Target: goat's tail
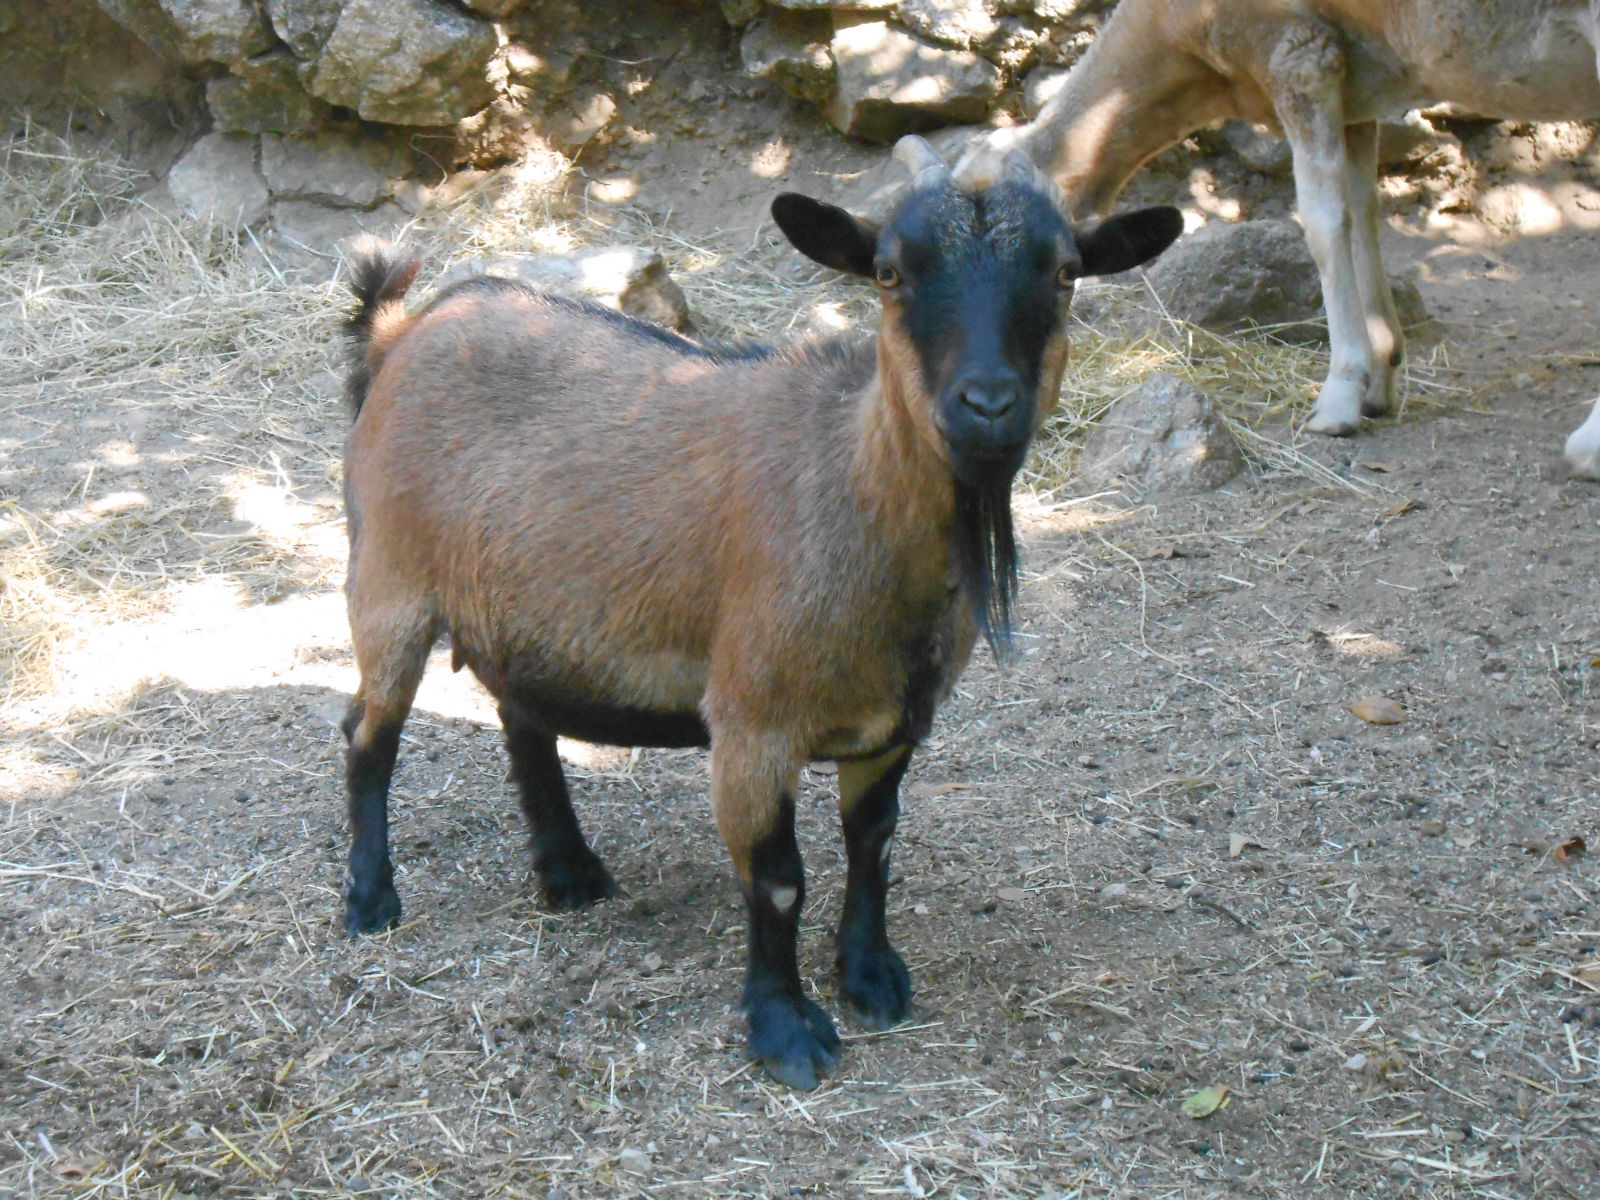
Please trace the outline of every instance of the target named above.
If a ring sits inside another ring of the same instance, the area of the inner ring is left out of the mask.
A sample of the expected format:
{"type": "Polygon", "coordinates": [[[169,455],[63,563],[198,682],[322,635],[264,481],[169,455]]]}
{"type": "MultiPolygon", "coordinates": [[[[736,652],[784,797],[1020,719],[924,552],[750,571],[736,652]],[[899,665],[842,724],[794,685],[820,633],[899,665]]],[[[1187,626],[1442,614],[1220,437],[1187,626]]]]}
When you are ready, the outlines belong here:
{"type": "Polygon", "coordinates": [[[351,263],[350,288],[356,301],[346,320],[344,328],[352,350],[351,370],[346,385],[346,395],[353,415],[358,415],[370,389],[373,372],[398,328],[397,318],[404,317],[402,302],[420,267],[420,259],[399,254],[391,247],[372,242],[361,248],[351,263]]]}

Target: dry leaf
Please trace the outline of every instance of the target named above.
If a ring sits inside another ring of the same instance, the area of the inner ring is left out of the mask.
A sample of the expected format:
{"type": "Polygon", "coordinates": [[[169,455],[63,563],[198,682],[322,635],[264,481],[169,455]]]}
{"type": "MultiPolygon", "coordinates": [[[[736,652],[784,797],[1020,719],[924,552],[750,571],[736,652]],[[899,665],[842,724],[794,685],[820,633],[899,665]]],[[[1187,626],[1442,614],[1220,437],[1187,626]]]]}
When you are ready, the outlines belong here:
{"type": "Polygon", "coordinates": [[[970,785],[962,782],[947,782],[943,783],[919,783],[908,789],[909,794],[914,798],[929,799],[939,797],[964,789],[970,785]]]}
{"type": "Polygon", "coordinates": [[[1205,1088],[1186,1099],[1182,1105],[1183,1111],[1193,1119],[1202,1119],[1211,1115],[1227,1105],[1230,1089],[1229,1085],[1217,1085],[1205,1088]]]}
{"type": "Polygon", "coordinates": [[[997,894],[1001,899],[1009,901],[1018,901],[1026,899],[1029,894],[1027,890],[1014,887],[1003,887],[997,890],[997,894]]]}
{"type": "Polygon", "coordinates": [[[1382,516],[1391,518],[1426,507],[1423,503],[1415,500],[1407,499],[1386,508],[1382,511],[1382,516]]]}
{"type": "Polygon", "coordinates": [[[1559,862],[1572,861],[1582,857],[1586,853],[1587,847],[1585,839],[1581,836],[1574,836],[1556,847],[1552,853],[1553,858],[1559,862]]]}
{"type": "Polygon", "coordinates": [[[1232,832],[1229,837],[1229,844],[1228,857],[1233,860],[1240,857],[1244,849],[1248,847],[1265,848],[1264,844],[1247,835],[1232,832]]]}
{"type": "Polygon", "coordinates": [[[1382,725],[1397,724],[1405,720],[1405,712],[1397,702],[1385,696],[1370,696],[1360,699],[1350,706],[1350,711],[1365,722],[1382,725]]]}
{"type": "Polygon", "coordinates": [[[1373,461],[1363,461],[1358,462],[1360,466],[1369,471],[1376,473],[1390,473],[1395,469],[1393,465],[1388,463],[1373,461]]]}

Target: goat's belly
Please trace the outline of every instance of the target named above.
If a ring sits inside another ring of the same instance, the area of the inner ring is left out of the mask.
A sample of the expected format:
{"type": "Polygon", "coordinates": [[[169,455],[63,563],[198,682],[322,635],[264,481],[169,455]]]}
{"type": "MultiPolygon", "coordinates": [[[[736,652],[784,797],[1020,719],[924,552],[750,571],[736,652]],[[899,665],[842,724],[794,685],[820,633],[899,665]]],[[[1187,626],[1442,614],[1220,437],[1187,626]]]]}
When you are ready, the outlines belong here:
{"type": "Polygon", "coordinates": [[[541,725],[554,733],[581,741],[602,745],[680,748],[710,746],[709,731],[696,711],[672,712],[617,705],[571,694],[564,694],[552,688],[526,690],[518,689],[511,699],[541,725]]]}
{"type": "Polygon", "coordinates": [[[601,672],[579,661],[569,661],[545,654],[524,653],[499,662],[486,662],[457,641],[460,658],[500,703],[512,705],[553,733],[596,744],[653,747],[702,747],[710,745],[709,733],[699,711],[705,688],[705,667],[698,660],[668,652],[615,656],[601,672]]]}

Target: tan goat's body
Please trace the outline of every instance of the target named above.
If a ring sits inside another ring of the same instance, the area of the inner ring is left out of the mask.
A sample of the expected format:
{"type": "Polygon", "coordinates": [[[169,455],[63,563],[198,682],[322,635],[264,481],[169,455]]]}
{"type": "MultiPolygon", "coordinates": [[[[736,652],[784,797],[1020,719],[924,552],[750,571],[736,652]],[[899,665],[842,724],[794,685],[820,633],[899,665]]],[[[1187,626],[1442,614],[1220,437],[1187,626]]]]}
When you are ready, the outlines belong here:
{"type": "Polygon", "coordinates": [[[826,757],[880,752],[905,719],[913,674],[937,693],[911,702],[930,711],[971,653],[976,627],[948,577],[949,510],[907,522],[904,504],[927,490],[899,489],[890,466],[902,456],[938,454],[931,444],[872,454],[873,472],[852,467],[866,445],[856,427],[872,411],[873,349],[814,345],[765,356],[721,362],[516,288],[458,291],[400,330],[349,437],[350,491],[360,530],[350,584],[352,613],[360,621],[376,611],[384,626],[355,639],[385,652],[447,632],[457,657],[500,699],[513,698],[563,733],[611,742],[691,740],[651,731],[680,717],[804,733],[799,756],[826,757]],[[593,454],[566,443],[577,436],[605,444],[609,470],[595,472],[593,454]],[[927,630],[931,622],[942,630],[936,647],[909,644],[898,630],[927,630]],[[805,650],[819,644],[849,648],[829,671],[805,650]],[[918,660],[931,651],[941,660],[937,679],[926,679],[918,660]],[[758,446],[796,451],[763,457],[758,446]]]}
{"type": "MultiPolygon", "coordinates": [[[[1292,146],[1299,213],[1321,275],[1332,346],[1332,361],[1308,428],[1343,435],[1357,429],[1361,416],[1388,412],[1394,404],[1403,337],[1378,249],[1377,122],[1423,105],[1448,102],[1476,115],[1531,120],[1600,118],[1599,3],[1592,0],[1122,0],[1090,51],[1033,122],[997,133],[999,143],[1018,145],[1050,169],[1078,215],[1107,211],[1132,173],[1149,158],[1201,126],[1233,117],[1280,127],[1292,146]]],[[[1580,431],[1567,453],[1579,472],[1600,476],[1600,437],[1580,431]]]]}
{"type": "Polygon", "coordinates": [[[796,192],[775,197],[772,217],[788,241],[814,261],[876,283],[881,314],[875,341],[807,342],[783,351],[706,348],[617,314],[486,278],[459,284],[410,317],[402,305],[418,263],[376,250],[351,263],[353,366],[345,389],[357,415],[347,444],[345,493],[352,554],[346,592],[361,682],[346,720],[345,783],[351,839],[344,925],[353,936],[390,928],[402,915],[389,848],[389,789],[407,716],[432,645],[443,635],[496,699],[543,900],[554,908],[582,907],[616,894],[617,884],[581,830],[558,754],[557,735],[619,745],[709,746],[711,807],[744,895],[748,938],[743,1003],[750,1052],[782,1083],[808,1089],[836,1062],[842,1043],[827,1013],[806,996],[797,956],[805,872],[793,820],[807,760],[835,758],[847,877],[835,942],[840,996],[869,1028],[885,1028],[911,1014],[911,975],[888,939],[886,907],[901,778],[982,631],[998,651],[1009,644],[1017,573],[1010,486],[1060,389],[1074,281],[1148,262],[1179,235],[1182,215],[1168,207],[1113,217],[1078,239],[1036,166],[1019,153],[965,183],[919,138],[904,139],[897,153],[915,174],[886,228],[796,192]]]}

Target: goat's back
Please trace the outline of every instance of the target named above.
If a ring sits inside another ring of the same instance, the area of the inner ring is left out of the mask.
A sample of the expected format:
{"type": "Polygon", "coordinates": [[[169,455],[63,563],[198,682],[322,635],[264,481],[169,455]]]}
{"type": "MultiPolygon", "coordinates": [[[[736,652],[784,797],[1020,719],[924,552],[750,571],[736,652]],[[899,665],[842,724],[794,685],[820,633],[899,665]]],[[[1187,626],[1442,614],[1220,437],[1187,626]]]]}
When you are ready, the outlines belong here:
{"type": "Polygon", "coordinates": [[[872,374],[872,349],[818,344],[779,352],[707,350],[629,318],[499,281],[477,281],[447,292],[416,317],[386,330],[347,449],[347,499],[352,531],[351,604],[421,604],[491,690],[552,689],[608,704],[662,711],[696,711],[722,612],[744,611],[740,635],[752,641],[784,637],[762,623],[820,621],[839,594],[837,558],[859,552],[848,532],[857,521],[847,487],[853,398],[872,374]]]}

